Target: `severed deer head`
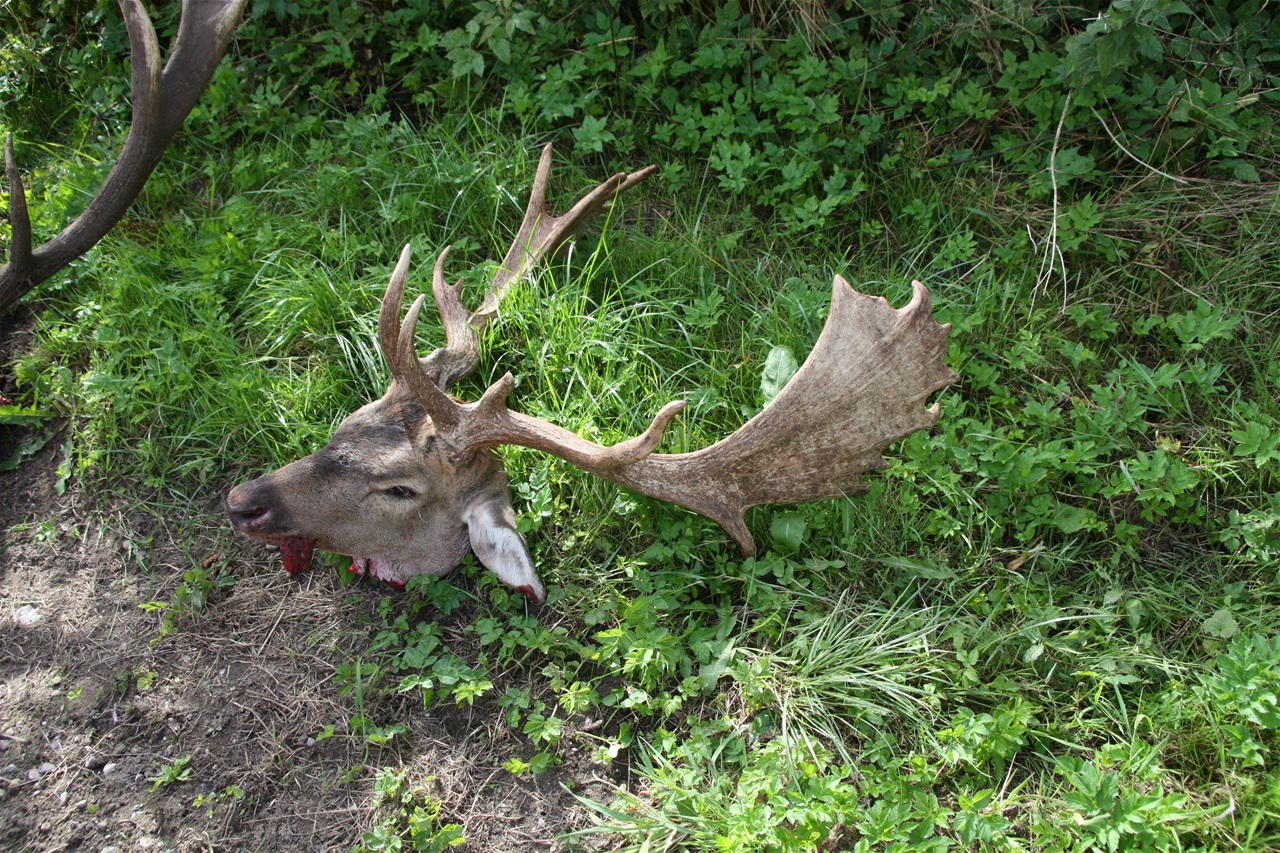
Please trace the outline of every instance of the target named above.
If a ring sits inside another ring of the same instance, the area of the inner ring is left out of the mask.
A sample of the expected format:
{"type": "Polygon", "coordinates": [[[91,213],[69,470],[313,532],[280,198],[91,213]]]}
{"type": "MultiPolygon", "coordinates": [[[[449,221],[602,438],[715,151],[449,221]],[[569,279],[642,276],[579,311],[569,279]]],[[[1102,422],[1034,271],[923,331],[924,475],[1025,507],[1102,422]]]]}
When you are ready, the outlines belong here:
{"type": "Polygon", "coordinates": [[[807,361],[766,408],[730,436],[701,451],[671,455],[654,453],[668,424],[685,405],[681,400],[665,405],[642,435],[606,448],[564,429],[507,408],[514,381],[510,372],[490,386],[477,402],[460,402],[446,392],[478,365],[479,333],[495,314],[502,295],[541,259],[554,253],[586,219],[606,208],[617,195],[648,177],[655,167],[613,177],[584,196],[566,215],[550,217],[544,204],[552,154],[549,144],[543,152],[522,226],[479,309],[471,313],[460,302],[461,281],[450,286],[443,275],[449,248],[440,252],[433,273],[433,295],[445,329],[447,344],[421,359],[414,350],[414,329],[426,297],[420,295],[399,321],[410,256],[406,245],[392,274],[379,314],[379,342],[394,379],[384,396],[349,415],[322,450],[230,491],[226,505],[233,524],[248,537],[280,547],[285,568],[293,574],[308,569],[314,548],[353,556],[352,568],[400,588],[415,574],[447,574],[470,549],[489,570],[531,599],[542,602],[546,595],[517,527],[504,471],[490,449],[510,443],[548,452],[595,475],[645,495],[685,507],[719,522],[747,556],[756,552],[743,512],[754,505],[813,501],[865,492],[861,472],[888,466],[881,454],[887,445],[936,422],[939,406],[925,407],[926,397],[958,378],[944,363],[949,326],[933,321],[929,292],[917,281],[909,305],[896,310],[883,298],[861,295],[836,275],[828,320],[807,361]]]}

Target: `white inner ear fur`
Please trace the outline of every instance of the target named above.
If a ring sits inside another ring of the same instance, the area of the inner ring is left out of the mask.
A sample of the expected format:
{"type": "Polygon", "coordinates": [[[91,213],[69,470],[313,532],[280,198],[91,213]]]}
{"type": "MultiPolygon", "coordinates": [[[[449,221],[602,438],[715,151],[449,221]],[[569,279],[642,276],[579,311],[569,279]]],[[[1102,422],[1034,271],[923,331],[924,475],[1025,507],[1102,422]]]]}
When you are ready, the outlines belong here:
{"type": "Polygon", "coordinates": [[[491,497],[468,506],[463,513],[463,520],[467,527],[473,552],[485,567],[497,575],[502,581],[541,602],[545,600],[545,590],[535,570],[524,539],[515,529],[515,517],[507,494],[491,497]]]}

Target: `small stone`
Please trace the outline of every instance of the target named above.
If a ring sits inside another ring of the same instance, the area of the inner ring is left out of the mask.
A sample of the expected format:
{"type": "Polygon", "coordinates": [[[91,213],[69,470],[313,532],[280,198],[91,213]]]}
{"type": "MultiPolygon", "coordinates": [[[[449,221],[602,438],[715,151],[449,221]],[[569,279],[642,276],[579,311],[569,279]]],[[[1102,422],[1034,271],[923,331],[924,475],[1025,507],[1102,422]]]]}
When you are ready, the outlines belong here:
{"type": "Polygon", "coordinates": [[[99,853],[123,853],[120,847],[113,845],[108,845],[100,850],[99,853]]]}
{"type": "Polygon", "coordinates": [[[163,841],[154,835],[159,831],[158,821],[156,815],[149,811],[144,804],[139,803],[133,806],[129,814],[129,819],[140,833],[144,833],[138,842],[138,846],[146,846],[146,839],[151,838],[157,847],[163,841]]]}
{"type": "Polygon", "coordinates": [[[57,769],[54,764],[48,762],[44,762],[37,768],[42,776],[52,772],[57,769]]]}
{"type": "Polygon", "coordinates": [[[118,764],[115,762],[107,762],[102,768],[101,772],[104,777],[108,777],[114,774],[118,769],[118,764]]]}
{"type": "Polygon", "coordinates": [[[13,621],[20,627],[29,627],[38,623],[41,619],[41,615],[35,606],[28,604],[17,609],[13,615],[13,621]]]}
{"type": "Polygon", "coordinates": [[[77,812],[84,813],[88,808],[89,804],[86,799],[80,799],[73,805],[73,809],[77,812]]]}
{"type": "Polygon", "coordinates": [[[41,771],[37,768],[31,768],[26,775],[27,781],[38,781],[41,777],[41,771]]]}

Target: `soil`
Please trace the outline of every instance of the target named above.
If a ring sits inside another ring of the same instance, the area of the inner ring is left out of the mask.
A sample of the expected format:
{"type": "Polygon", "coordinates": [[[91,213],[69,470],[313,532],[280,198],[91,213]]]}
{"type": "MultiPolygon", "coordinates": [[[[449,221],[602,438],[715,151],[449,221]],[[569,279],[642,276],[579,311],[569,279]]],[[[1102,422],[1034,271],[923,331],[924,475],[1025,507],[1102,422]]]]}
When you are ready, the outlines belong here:
{"type": "MultiPolygon", "coordinates": [[[[375,768],[402,768],[408,785],[440,803],[440,822],[460,825],[467,842],[453,850],[497,853],[572,849],[558,837],[590,822],[575,794],[607,803],[618,784],[570,735],[561,744],[564,763],[538,776],[515,776],[500,765],[514,755],[527,759],[534,749],[506,726],[496,704],[502,685],[471,708],[341,693],[335,669],[369,646],[379,601],[406,595],[370,580],[343,587],[336,570],[320,568],[294,579],[282,571],[277,553],[235,537],[222,515],[220,491],[183,501],[90,499],[73,482],[63,495],[55,488],[62,441],[56,437],[17,470],[0,474],[0,851],[350,851],[389,811],[374,804],[375,768]],[[174,630],[161,637],[165,610],[142,606],[173,600],[187,570],[229,571],[235,584],[217,590],[199,612],[177,614],[174,630]],[[380,724],[401,723],[408,731],[388,748],[373,747],[347,728],[360,712],[380,724]],[[188,756],[189,777],[163,784],[154,781],[164,768],[188,756]]],[[[445,637],[456,637],[473,616],[463,607],[440,619],[445,637]]],[[[22,438],[13,427],[0,426],[0,461],[22,438]]],[[[10,329],[0,350],[18,346],[25,329],[10,329]]]]}

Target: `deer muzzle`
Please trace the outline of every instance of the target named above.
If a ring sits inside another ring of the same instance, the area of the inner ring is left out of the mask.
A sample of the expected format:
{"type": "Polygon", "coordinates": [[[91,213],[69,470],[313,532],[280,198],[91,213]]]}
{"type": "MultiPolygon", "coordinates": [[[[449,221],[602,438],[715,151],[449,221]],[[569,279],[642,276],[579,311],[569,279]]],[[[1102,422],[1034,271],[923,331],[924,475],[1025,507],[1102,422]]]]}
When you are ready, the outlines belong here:
{"type": "Polygon", "coordinates": [[[285,570],[292,574],[302,573],[311,567],[316,540],[287,534],[288,525],[277,503],[271,500],[270,488],[264,486],[260,480],[254,480],[235,487],[229,494],[226,501],[228,515],[233,525],[242,533],[254,540],[279,547],[285,570]]]}

